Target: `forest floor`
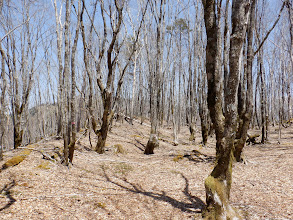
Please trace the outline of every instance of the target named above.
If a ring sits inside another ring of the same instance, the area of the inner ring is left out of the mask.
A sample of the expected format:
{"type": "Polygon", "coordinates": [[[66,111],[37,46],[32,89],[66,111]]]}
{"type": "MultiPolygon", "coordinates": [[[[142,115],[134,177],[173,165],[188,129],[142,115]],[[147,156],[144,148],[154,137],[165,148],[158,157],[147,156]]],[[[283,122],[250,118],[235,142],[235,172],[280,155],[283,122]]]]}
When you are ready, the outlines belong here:
{"type": "MultiPolygon", "coordinates": [[[[156,219],[201,219],[201,211],[204,206],[205,197],[204,180],[210,173],[213,167],[215,152],[215,138],[211,136],[206,147],[202,147],[199,131],[194,142],[189,141],[188,127],[181,128],[178,147],[172,144],[172,129],[167,127],[160,129],[160,147],[155,150],[155,155],[144,155],[143,151],[149,136],[149,125],[141,125],[136,122],[132,125],[125,122],[115,123],[107,141],[107,150],[104,155],[100,155],[90,150],[89,136],[81,137],[77,144],[73,164],[68,168],[62,165],[55,154],[56,162],[45,160],[40,151],[47,155],[62,147],[62,142],[51,138],[45,139],[40,142],[26,147],[35,149],[17,166],[7,168],[0,173],[0,219],[127,219],[131,220],[156,219]],[[124,152],[116,152],[123,148],[124,152]]],[[[278,145],[278,132],[277,127],[271,127],[269,133],[269,142],[265,144],[249,145],[245,147],[245,156],[248,164],[235,163],[233,169],[233,183],[231,193],[231,202],[233,206],[239,209],[244,219],[293,219],[293,126],[282,130],[282,141],[278,145]]],[[[24,149],[5,152],[3,161],[0,166],[13,157],[22,153],[24,149]]],[[[95,135],[91,134],[91,140],[94,147],[96,140],[95,135]]],[[[250,133],[260,132],[255,130],[250,133]]]]}

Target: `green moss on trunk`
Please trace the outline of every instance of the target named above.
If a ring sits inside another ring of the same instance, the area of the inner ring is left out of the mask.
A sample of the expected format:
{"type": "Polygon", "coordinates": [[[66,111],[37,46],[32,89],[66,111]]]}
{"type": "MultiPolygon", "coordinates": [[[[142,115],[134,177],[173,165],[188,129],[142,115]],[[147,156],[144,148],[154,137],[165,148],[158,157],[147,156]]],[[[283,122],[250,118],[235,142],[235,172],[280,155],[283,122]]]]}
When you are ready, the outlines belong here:
{"type": "Polygon", "coordinates": [[[226,172],[219,173],[219,170],[221,170],[221,166],[225,171],[225,168],[218,163],[215,168],[211,175],[205,180],[206,198],[207,205],[205,210],[203,212],[203,219],[214,220],[225,220],[232,219],[230,220],[242,219],[240,215],[237,212],[229,203],[230,191],[232,179],[232,158],[231,156],[228,169],[226,169],[226,172]]]}

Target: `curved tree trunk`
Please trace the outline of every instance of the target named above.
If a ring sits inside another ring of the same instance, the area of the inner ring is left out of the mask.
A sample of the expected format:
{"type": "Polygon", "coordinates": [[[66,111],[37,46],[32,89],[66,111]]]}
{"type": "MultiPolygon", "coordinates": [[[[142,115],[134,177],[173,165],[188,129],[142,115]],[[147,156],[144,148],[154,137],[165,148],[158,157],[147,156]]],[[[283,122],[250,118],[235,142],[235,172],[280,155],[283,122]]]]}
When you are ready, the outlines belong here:
{"type": "MultiPolygon", "coordinates": [[[[247,136],[247,134],[251,120],[253,111],[253,89],[252,74],[253,56],[254,58],[253,51],[253,33],[255,22],[255,11],[256,1],[253,1],[251,8],[250,19],[247,32],[247,64],[245,70],[246,77],[247,83],[246,100],[244,100],[246,103],[245,107],[245,111],[241,114],[241,124],[239,124],[236,140],[234,146],[234,156],[236,161],[239,162],[244,161],[243,157],[242,156],[242,152],[246,142],[247,136]]],[[[242,112],[242,110],[239,111],[242,112]]]]}
{"type": "Polygon", "coordinates": [[[232,179],[232,169],[233,155],[232,150],[234,147],[234,143],[237,126],[237,94],[239,81],[243,43],[245,37],[248,8],[250,7],[250,1],[238,0],[233,1],[232,8],[232,31],[230,39],[230,47],[229,62],[230,72],[228,78],[228,84],[224,95],[225,105],[223,105],[222,95],[223,89],[223,79],[220,70],[221,66],[220,57],[222,53],[221,48],[222,43],[218,41],[218,37],[220,26],[217,20],[220,21],[221,4],[217,5],[218,10],[216,14],[216,4],[215,0],[203,0],[204,10],[204,17],[207,36],[206,57],[206,68],[208,84],[208,105],[213,125],[214,125],[216,136],[216,163],[212,172],[205,181],[206,195],[207,206],[202,216],[206,219],[227,219],[240,218],[236,211],[232,208],[229,202],[232,179]],[[225,115],[223,111],[224,106],[225,115]]]}

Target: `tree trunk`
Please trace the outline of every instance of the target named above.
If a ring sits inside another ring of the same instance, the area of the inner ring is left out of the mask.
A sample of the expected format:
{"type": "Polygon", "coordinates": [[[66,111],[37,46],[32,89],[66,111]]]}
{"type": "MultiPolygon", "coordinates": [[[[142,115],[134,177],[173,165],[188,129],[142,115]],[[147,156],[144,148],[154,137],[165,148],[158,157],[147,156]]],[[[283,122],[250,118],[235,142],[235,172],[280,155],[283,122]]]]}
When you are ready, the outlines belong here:
{"type": "Polygon", "coordinates": [[[241,116],[242,123],[239,125],[238,132],[239,135],[236,140],[234,146],[234,156],[236,161],[239,162],[243,161],[242,152],[246,142],[247,136],[247,134],[252,116],[253,108],[253,89],[252,74],[253,56],[254,58],[253,51],[253,33],[255,22],[255,11],[256,1],[253,1],[252,5],[251,6],[250,18],[247,33],[247,64],[245,70],[246,78],[247,82],[246,87],[247,85],[246,98],[246,106],[245,110],[241,116]]]}
{"type": "Polygon", "coordinates": [[[13,116],[17,119],[14,119],[14,124],[15,122],[14,127],[14,149],[17,149],[20,145],[21,147],[22,142],[23,130],[21,128],[20,119],[21,117],[19,113],[17,113],[13,116]]]}
{"type": "Polygon", "coordinates": [[[108,94],[104,95],[105,98],[103,104],[104,102],[104,110],[102,120],[102,124],[100,129],[97,134],[98,134],[98,140],[95,151],[100,154],[103,154],[105,151],[105,147],[106,141],[110,126],[111,119],[113,118],[114,113],[115,112],[111,111],[111,98],[110,94],[108,94]]]}
{"type": "Polygon", "coordinates": [[[145,149],[144,154],[153,154],[154,152],[154,148],[159,146],[158,137],[158,131],[157,131],[159,116],[159,108],[158,110],[159,105],[158,101],[159,101],[158,87],[160,86],[160,79],[162,71],[162,48],[163,50],[162,41],[162,27],[164,20],[164,15],[163,17],[164,9],[164,1],[162,0],[160,2],[160,6],[158,18],[156,37],[156,51],[155,70],[150,73],[150,106],[151,116],[150,114],[151,120],[151,128],[150,137],[147,144],[145,149]]]}
{"type": "Polygon", "coordinates": [[[76,93],[75,95],[76,87],[76,77],[75,62],[75,58],[78,40],[79,36],[79,32],[81,16],[81,0],[79,0],[78,3],[78,12],[77,19],[78,19],[75,32],[75,36],[71,55],[71,90],[70,109],[71,113],[70,115],[69,126],[71,126],[71,138],[69,146],[69,153],[68,158],[69,156],[69,162],[72,163],[73,161],[74,152],[76,139],[76,93]]]}
{"type": "Polygon", "coordinates": [[[202,214],[205,219],[227,219],[240,218],[239,216],[229,203],[231,185],[232,181],[232,163],[234,143],[237,121],[237,94],[239,81],[243,43],[245,37],[247,14],[247,7],[249,7],[249,2],[242,0],[233,1],[232,8],[232,31],[230,39],[230,46],[229,63],[230,71],[228,79],[229,84],[227,86],[225,96],[225,116],[223,110],[223,101],[221,97],[223,86],[223,80],[222,75],[219,70],[221,67],[218,57],[221,56],[221,43],[218,42],[218,29],[220,24],[217,24],[217,14],[219,17],[221,8],[218,5],[218,12],[216,15],[215,0],[203,0],[204,10],[204,17],[207,36],[206,57],[206,68],[208,84],[208,105],[213,125],[214,125],[216,136],[216,164],[210,176],[205,181],[207,207],[202,214]]]}
{"type": "Polygon", "coordinates": [[[64,147],[64,163],[67,167],[68,166],[69,162],[69,151],[70,137],[70,133],[69,116],[69,86],[70,64],[70,51],[69,38],[70,34],[69,32],[70,20],[71,4],[72,6],[71,0],[66,0],[65,25],[64,36],[65,41],[64,50],[64,66],[63,79],[64,85],[63,83],[64,89],[63,87],[62,102],[62,127],[63,131],[64,147]]]}
{"type": "Polygon", "coordinates": [[[262,53],[261,52],[259,59],[259,69],[260,79],[261,87],[260,92],[261,110],[261,131],[262,129],[261,143],[264,144],[266,139],[265,137],[266,135],[266,112],[265,91],[265,77],[263,69],[262,53]]]}
{"type": "Polygon", "coordinates": [[[58,69],[58,90],[57,103],[58,107],[57,116],[57,136],[62,136],[62,103],[63,85],[62,83],[63,79],[63,73],[62,54],[62,34],[63,32],[59,23],[61,15],[58,14],[57,4],[56,0],[54,0],[55,17],[56,23],[57,46],[58,69]]]}
{"type": "Polygon", "coordinates": [[[172,82],[170,86],[170,95],[171,101],[170,99],[171,109],[172,118],[173,134],[173,140],[175,145],[178,145],[177,125],[176,114],[177,110],[176,106],[175,91],[175,65],[173,66],[172,77],[172,82]]]}
{"type": "Polygon", "coordinates": [[[201,124],[202,143],[205,147],[206,146],[208,138],[209,130],[209,129],[208,112],[206,108],[207,108],[207,106],[203,106],[205,107],[201,106],[205,104],[199,104],[199,113],[201,124]]]}
{"type": "MultiPolygon", "coordinates": [[[[0,97],[0,162],[3,158],[3,139],[6,129],[5,122],[6,104],[5,100],[7,84],[6,83],[5,67],[6,57],[4,50],[3,50],[1,42],[0,43],[1,62],[1,80],[2,78],[0,85],[1,92],[0,97]]],[[[1,13],[1,7],[0,9],[0,15],[1,13]]]]}
{"type": "Polygon", "coordinates": [[[131,120],[133,120],[135,108],[136,94],[136,86],[137,82],[136,77],[136,72],[137,62],[138,54],[137,50],[134,54],[134,58],[133,63],[134,61],[133,74],[133,78],[132,91],[131,108],[130,116],[131,120]]]}

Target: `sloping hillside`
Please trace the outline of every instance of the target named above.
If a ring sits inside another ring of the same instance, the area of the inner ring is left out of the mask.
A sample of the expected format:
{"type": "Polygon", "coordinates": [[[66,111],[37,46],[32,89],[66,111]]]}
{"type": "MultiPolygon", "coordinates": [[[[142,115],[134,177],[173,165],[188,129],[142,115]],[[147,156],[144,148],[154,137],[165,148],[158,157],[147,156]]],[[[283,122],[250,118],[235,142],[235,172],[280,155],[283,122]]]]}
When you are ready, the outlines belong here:
{"type": "MultiPolygon", "coordinates": [[[[82,137],[78,142],[73,165],[68,168],[60,164],[58,155],[62,150],[62,142],[51,138],[15,151],[6,152],[2,165],[15,156],[23,155],[26,149],[26,155],[19,164],[2,170],[0,180],[1,193],[0,198],[0,219],[148,219],[200,219],[200,213],[204,205],[205,197],[204,180],[212,170],[215,151],[214,137],[210,139],[207,147],[201,147],[199,132],[194,143],[188,141],[189,134],[187,128],[182,129],[178,146],[172,145],[172,130],[167,128],[161,130],[160,148],[156,149],[154,155],[148,156],[143,154],[143,149],[148,139],[149,127],[135,122],[134,126],[124,122],[115,124],[109,136],[106,154],[100,155],[90,150],[89,135],[82,137]],[[54,156],[56,161],[43,159],[43,155],[48,156],[54,156]]],[[[231,195],[232,204],[240,210],[245,219],[293,219],[293,158],[292,128],[287,128],[280,145],[277,144],[277,132],[274,128],[270,128],[270,143],[263,145],[249,145],[245,150],[247,164],[235,164],[233,172],[233,183],[231,195]]],[[[95,143],[95,135],[91,134],[91,143],[95,143]]]]}

